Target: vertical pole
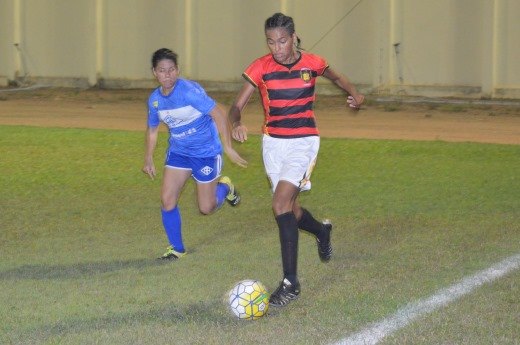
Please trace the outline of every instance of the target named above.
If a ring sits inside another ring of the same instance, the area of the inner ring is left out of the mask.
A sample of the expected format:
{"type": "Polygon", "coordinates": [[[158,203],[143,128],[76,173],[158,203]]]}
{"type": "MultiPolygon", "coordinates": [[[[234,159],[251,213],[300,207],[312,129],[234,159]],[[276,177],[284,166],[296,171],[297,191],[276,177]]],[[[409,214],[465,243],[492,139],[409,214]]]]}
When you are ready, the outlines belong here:
{"type": "Polygon", "coordinates": [[[373,66],[372,83],[372,87],[379,92],[382,91],[383,87],[388,83],[387,75],[388,73],[388,46],[389,39],[388,34],[389,30],[389,3],[386,1],[374,1],[372,4],[372,12],[374,15],[374,22],[376,26],[376,45],[377,49],[374,49],[374,61],[378,62],[373,66]]]}
{"type": "Polygon", "coordinates": [[[493,7],[493,26],[492,49],[492,72],[491,83],[489,93],[493,99],[496,95],[496,89],[500,81],[500,69],[501,41],[503,5],[503,0],[494,0],[493,7]]]}
{"type": "Polygon", "coordinates": [[[280,5],[280,11],[285,14],[290,16],[289,11],[289,0],[281,0],[280,5]]]}
{"type": "Polygon", "coordinates": [[[104,72],[104,25],[103,21],[105,13],[104,0],[96,0],[95,3],[95,72],[89,78],[89,84],[94,85],[98,83],[103,78],[104,72]]]}
{"type": "Polygon", "coordinates": [[[185,34],[184,33],[185,41],[185,63],[183,64],[184,68],[183,68],[185,72],[184,75],[189,78],[193,78],[193,60],[192,62],[193,54],[193,30],[192,26],[193,20],[193,7],[192,0],[185,0],[185,26],[184,30],[185,34]]]}
{"type": "Polygon", "coordinates": [[[13,5],[13,34],[14,56],[14,72],[13,79],[17,78],[21,75],[22,71],[22,59],[20,51],[21,37],[21,0],[14,0],[13,5]]]}
{"type": "MultiPolygon", "coordinates": [[[[396,46],[399,50],[402,43],[402,0],[390,0],[390,45],[391,43],[390,51],[397,53],[396,46]]],[[[389,54],[391,61],[389,61],[389,79],[390,84],[396,84],[396,76],[399,72],[398,63],[398,54],[389,54]]],[[[398,77],[402,78],[402,76],[398,76],[398,77]]]]}

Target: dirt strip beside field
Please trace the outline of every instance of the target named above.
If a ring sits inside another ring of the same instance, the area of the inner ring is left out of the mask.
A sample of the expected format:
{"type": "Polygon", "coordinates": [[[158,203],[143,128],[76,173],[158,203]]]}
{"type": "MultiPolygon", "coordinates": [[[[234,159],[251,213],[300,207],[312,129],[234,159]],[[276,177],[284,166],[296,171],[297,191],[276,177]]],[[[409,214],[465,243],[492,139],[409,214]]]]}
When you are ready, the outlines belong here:
{"type": "MultiPolygon", "coordinates": [[[[520,107],[508,105],[458,105],[448,104],[384,103],[370,102],[359,111],[348,110],[344,105],[344,98],[337,96],[319,96],[316,105],[316,113],[319,129],[323,137],[418,140],[435,140],[461,142],[469,141],[473,142],[511,144],[520,144],[520,107]]],[[[31,91],[0,93],[0,125],[19,125],[134,130],[144,130],[146,125],[146,100],[150,90],[83,90],[44,89],[31,91]]],[[[263,118],[261,106],[256,97],[247,106],[243,116],[250,133],[256,134],[260,133],[263,118]]],[[[234,95],[227,93],[210,93],[217,101],[226,107],[231,103],[234,95]]]]}

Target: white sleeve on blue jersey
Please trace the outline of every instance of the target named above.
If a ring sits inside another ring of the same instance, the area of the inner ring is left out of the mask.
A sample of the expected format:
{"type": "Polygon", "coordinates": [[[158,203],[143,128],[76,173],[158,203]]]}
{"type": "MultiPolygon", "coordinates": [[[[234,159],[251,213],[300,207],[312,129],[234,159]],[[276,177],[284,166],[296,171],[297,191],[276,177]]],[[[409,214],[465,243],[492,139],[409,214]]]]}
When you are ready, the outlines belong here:
{"type": "Polygon", "coordinates": [[[199,111],[203,114],[209,114],[213,109],[216,106],[216,102],[212,98],[208,96],[204,89],[196,82],[186,80],[187,92],[184,93],[186,101],[193,107],[199,111]]]}

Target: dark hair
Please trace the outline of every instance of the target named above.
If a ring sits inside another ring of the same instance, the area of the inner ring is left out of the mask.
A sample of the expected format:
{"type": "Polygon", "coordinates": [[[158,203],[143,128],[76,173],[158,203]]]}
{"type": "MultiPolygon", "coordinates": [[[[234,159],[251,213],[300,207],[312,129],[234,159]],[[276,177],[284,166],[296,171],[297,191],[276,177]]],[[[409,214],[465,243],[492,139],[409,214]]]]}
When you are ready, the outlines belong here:
{"type": "Polygon", "coordinates": [[[177,67],[178,65],[177,60],[178,56],[176,53],[171,50],[167,48],[161,48],[154,52],[152,56],[151,63],[152,61],[152,67],[155,68],[159,62],[160,61],[166,59],[171,60],[177,67]]]}
{"type": "MultiPolygon", "coordinates": [[[[275,13],[265,21],[264,30],[266,31],[270,29],[281,28],[285,29],[289,35],[295,34],[295,25],[292,17],[284,15],[283,13],[275,13]]],[[[300,49],[301,40],[297,36],[297,43],[296,48],[300,49]]]]}

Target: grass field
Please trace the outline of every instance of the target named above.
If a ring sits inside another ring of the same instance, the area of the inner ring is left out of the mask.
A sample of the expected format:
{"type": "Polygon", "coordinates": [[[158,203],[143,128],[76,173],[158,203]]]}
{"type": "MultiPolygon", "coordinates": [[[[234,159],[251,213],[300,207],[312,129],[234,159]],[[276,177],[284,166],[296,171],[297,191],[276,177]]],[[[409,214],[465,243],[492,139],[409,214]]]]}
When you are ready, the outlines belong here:
{"type": "MultiPolygon", "coordinates": [[[[0,209],[0,344],[325,344],[340,340],[391,314],[406,305],[520,252],[520,146],[465,143],[323,139],[311,192],[302,194],[300,201],[318,217],[333,220],[334,258],[326,265],[319,261],[313,237],[301,234],[299,272],[302,288],[301,299],[280,311],[274,311],[258,321],[237,321],[226,308],[225,295],[237,280],[257,278],[272,291],[281,279],[278,233],[270,208],[270,195],[261,160],[258,135],[237,148],[249,162],[247,170],[225,163],[224,172],[233,178],[244,199],[237,209],[226,206],[211,217],[198,215],[192,182],[186,188],[181,199],[185,243],[190,254],[178,262],[162,263],[155,259],[168,246],[160,221],[159,202],[160,178],[151,181],[140,172],[144,147],[143,132],[0,126],[0,209]]],[[[520,271],[515,271],[491,284],[487,284],[446,307],[425,316],[381,341],[385,344],[520,344],[520,271]]],[[[156,154],[156,166],[162,165],[165,136],[156,154]]]]}

